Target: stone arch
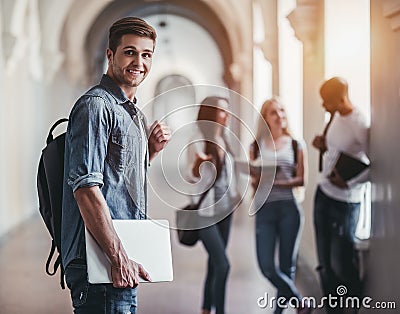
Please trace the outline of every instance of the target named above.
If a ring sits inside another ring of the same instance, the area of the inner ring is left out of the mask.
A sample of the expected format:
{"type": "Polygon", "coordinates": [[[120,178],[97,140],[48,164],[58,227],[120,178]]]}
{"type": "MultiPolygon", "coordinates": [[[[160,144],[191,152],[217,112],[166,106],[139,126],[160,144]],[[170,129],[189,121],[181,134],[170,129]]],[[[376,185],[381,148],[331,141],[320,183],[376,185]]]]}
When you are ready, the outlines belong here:
{"type": "Polygon", "coordinates": [[[25,62],[32,78],[39,80],[42,76],[42,68],[40,50],[41,34],[40,29],[38,0],[27,1],[18,0],[11,2],[4,2],[1,12],[3,25],[2,48],[2,55],[6,72],[12,75],[21,60],[25,62]]]}
{"type": "Polygon", "coordinates": [[[87,83],[92,82],[93,78],[98,76],[97,70],[104,57],[104,53],[107,42],[106,34],[113,21],[125,15],[134,13],[140,16],[163,13],[176,14],[191,19],[207,30],[216,41],[223,57],[225,70],[224,77],[227,86],[236,89],[239,76],[243,67],[244,38],[251,37],[251,33],[246,35],[240,28],[238,24],[241,18],[237,10],[226,1],[221,0],[210,3],[199,1],[172,0],[160,2],[150,2],[142,0],[137,1],[119,0],[111,2],[107,1],[91,1],[81,3],[70,11],[65,28],[67,66],[70,76],[74,80],[87,83]],[[81,67],[86,64],[86,68],[81,67]]]}
{"type": "Polygon", "coordinates": [[[194,110],[186,110],[182,112],[178,112],[168,117],[169,113],[173,112],[181,106],[181,104],[188,105],[194,104],[196,100],[196,95],[195,88],[192,83],[188,78],[178,74],[173,74],[162,78],[157,83],[155,89],[155,102],[152,108],[152,119],[159,119],[164,117],[167,123],[171,128],[173,130],[181,127],[181,123],[186,121],[186,115],[192,115],[194,110]]]}
{"type": "Polygon", "coordinates": [[[62,65],[65,59],[65,55],[62,49],[62,35],[67,16],[73,5],[74,0],[65,0],[60,2],[56,1],[39,2],[39,6],[41,14],[41,24],[42,40],[41,45],[42,57],[45,62],[43,62],[44,77],[46,81],[51,81],[56,73],[62,65]]]}

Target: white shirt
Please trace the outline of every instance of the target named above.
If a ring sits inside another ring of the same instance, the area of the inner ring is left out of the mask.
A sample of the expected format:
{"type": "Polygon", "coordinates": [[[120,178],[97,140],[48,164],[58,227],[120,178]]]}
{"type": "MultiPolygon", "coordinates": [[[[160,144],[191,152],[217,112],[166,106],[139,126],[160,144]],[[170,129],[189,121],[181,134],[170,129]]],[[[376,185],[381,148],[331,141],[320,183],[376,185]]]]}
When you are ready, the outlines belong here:
{"type": "Polygon", "coordinates": [[[369,164],[369,160],[366,153],[368,145],[368,130],[369,126],[366,119],[362,113],[358,108],[354,108],[350,114],[343,116],[336,112],[326,135],[326,142],[327,150],[323,157],[323,176],[319,185],[323,192],[331,198],[340,201],[352,203],[359,203],[362,198],[362,193],[364,184],[368,179],[368,169],[346,182],[349,188],[342,189],[332,184],[328,178],[334,167],[340,152],[343,152],[355,157],[369,164]]]}

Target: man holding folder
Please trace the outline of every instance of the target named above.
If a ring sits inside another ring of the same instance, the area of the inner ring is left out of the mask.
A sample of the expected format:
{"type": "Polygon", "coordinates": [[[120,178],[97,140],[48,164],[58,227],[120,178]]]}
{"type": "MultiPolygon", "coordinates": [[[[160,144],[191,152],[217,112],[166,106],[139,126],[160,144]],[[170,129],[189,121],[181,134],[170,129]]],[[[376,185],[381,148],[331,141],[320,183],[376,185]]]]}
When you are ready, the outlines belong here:
{"type": "MultiPolygon", "coordinates": [[[[330,124],[324,135],[315,136],[312,145],[321,151],[326,149],[322,162],[322,177],[318,185],[315,197],[314,220],[319,264],[318,268],[324,295],[336,295],[336,290],[339,285],[345,285],[349,290],[348,295],[360,296],[361,286],[358,272],[357,257],[354,247],[355,233],[359,215],[360,205],[363,196],[364,184],[368,178],[368,171],[361,170],[362,162],[369,163],[366,153],[367,149],[368,127],[367,121],[359,109],[354,106],[349,99],[347,82],[343,78],[335,77],[324,82],[319,91],[323,101],[322,105],[326,111],[333,113],[330,124]],[[348,162],[358,163],[360,161],[360,170],[350,174],[345,172],[348,167],[348,162]]],[[[338,309],[331,309],[338,313],[338,309]]]]}

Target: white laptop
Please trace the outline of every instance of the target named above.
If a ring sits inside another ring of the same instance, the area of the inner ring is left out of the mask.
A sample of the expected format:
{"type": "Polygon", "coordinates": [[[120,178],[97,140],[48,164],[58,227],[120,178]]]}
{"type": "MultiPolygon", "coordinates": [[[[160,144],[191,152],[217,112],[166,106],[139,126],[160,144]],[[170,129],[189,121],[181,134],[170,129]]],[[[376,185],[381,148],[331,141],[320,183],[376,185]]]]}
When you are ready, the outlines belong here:
{"type": "MultiPolygon", "coordinates": [[[[168,220],[113,220],[114,227],[130,259],[141,264],[149,274],[153,282],[173,281],[173,272],[169,225],[168,220]]],[[[88,279],[90,283],[112,283],[111,274],[111,265],[109,260],[87,229],[85,228],[87,262],[88,270],[88,279]]],[[[147,282],[141,278],[140,282],[147,282]]]]}

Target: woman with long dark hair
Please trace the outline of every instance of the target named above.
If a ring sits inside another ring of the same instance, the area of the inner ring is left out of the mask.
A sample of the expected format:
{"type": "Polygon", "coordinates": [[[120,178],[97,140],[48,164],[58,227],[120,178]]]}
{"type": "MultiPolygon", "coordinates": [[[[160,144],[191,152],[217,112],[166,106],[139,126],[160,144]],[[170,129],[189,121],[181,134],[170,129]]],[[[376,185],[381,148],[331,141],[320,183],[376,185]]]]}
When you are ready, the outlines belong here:
{"type": "Polygon", "coordinates": [[[213,307],[217,314],[225,314],[225,299],[226,283],[230,266],[225,250],[227,245],[232,217],[232,212],[236,206],[233,201],[236,197],[236,189],[234,184],[232,151],[226,138],[226,133],[228,117],[228,99],[220,97],[212,96],[204,99],[201,103],[196,123],[201,135],[201,140],[196,143],[197,148],[192,160],[191,173],[195,180],[206,182],[203,191],[211,187],[199,209],[200,223],[203,227],[200,231],[200,238],[208,255],[207,273],[205,278],[202,308],[202,314],[210,314],[213,307]],[[209,162],[211,167],[203,166],[203,162],[209,162]]]}

